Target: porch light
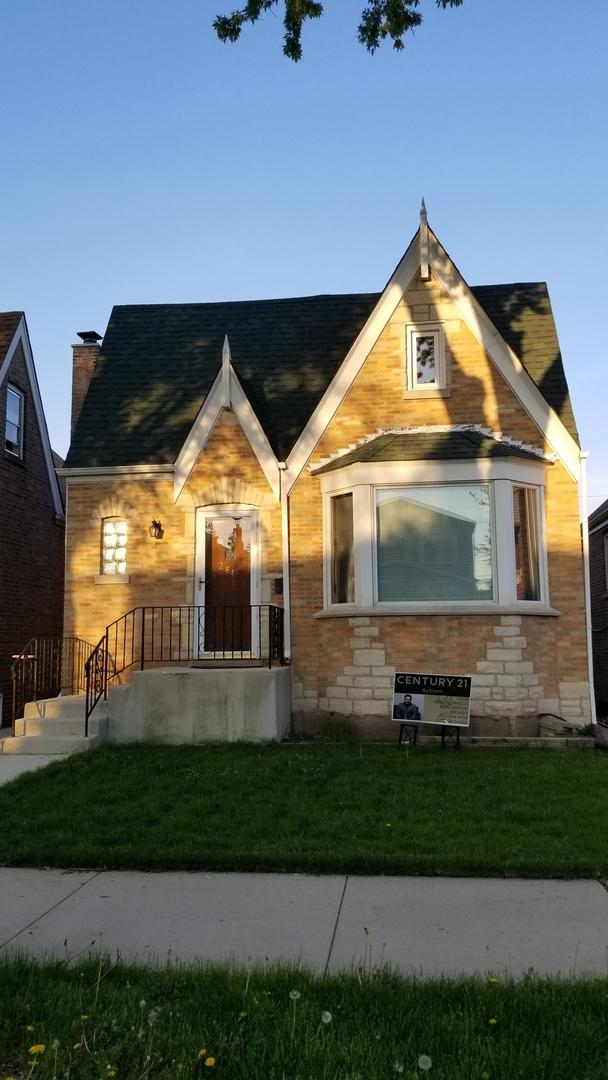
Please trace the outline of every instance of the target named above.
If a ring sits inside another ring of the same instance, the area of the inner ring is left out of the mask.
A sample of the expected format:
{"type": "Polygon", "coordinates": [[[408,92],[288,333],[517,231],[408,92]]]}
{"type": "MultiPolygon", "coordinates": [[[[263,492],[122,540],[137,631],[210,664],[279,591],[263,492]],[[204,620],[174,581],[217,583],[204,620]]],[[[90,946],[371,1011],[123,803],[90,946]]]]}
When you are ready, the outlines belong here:
{"type": "Polygon", "coordinates": [[[153,519],[149,529],[150,537],[156,540],[161,540],[164,535],[164,530],[162,524],[160,520],[153,519]]]}

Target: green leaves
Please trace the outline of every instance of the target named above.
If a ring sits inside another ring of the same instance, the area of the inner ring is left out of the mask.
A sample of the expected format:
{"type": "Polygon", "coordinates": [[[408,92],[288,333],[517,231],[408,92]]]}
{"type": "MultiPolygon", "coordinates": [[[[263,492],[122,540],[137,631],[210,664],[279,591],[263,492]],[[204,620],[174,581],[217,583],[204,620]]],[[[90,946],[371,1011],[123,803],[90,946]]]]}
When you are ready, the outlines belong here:
{"type": "MultiPolygon", "coordinates": [[[[358,27],[358,41],[372,54],[386,38],[392,40],[394,50],[403,51],[405,34],[422,24],[422,16],[419,11],[420,0],[368,0],[361,14],[361,20],[358,27]]],[[[302,55],[301,38],[303,24],[306,20],[319,18],[324,14],[323,4],[315,0],[284,0],[284,36],[283,53],[294,61],[300,60],[302,55]]],[[[218,15],[214,21],[213,26],[220,40],[233,42],[237,41],[245,24],[254,24],[264,14],[277,8],[282,0],[247,0],[247,4],[228,15],[218,15]]],[[[464,0],[436,0],[437,7],[444,8],[461,6],[464,0]]]]}

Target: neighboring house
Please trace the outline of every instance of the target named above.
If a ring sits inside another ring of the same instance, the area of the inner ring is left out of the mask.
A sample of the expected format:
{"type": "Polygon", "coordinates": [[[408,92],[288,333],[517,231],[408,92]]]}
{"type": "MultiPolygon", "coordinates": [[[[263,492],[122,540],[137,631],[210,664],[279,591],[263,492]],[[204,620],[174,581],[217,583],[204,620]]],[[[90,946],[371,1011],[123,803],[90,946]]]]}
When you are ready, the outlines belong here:
{"type": "Polygon", "coordinates": [[[599,713],[605,721],[608,720],[608,499],[589,516],[589,553],[593,650],[595,693],[599,713]]]}
{"type": "Polygon", "coordinates": [[[0,462],[0,694],[2,698],[2,725],[11,723],[12,702],[11,657],[22,650],[32,636],[61,636],[63,605],[64,566],[64,511],[42,405],[25,318],[22,312],[0,313],[0,428],[4,439],[0,462]]]}
{"type": "Polygon", "coordinates": [[[291,665],[293,728],[316,732],[336,713],[368,735],[390,732],[393,671],[471,673],[475,726],[493,733],[536,733],[538,713],[549,712],[581,724],[592,717],[584,561],[581,551],[579,493],[583,463],[546,284],[468,285],[429,227],[423,210],[419,229],[382,293],[223,303],[115,306],[104,337],[85,333],[74,351],[74,431],[64,473],[68,487],[65,633],[94,642],[115,619],[108,641],[111,667],[127,639],[133,660],[140,630],[122,614],[144,606],[158,637],[180,634],[179,655],[189,659],[241,649],[254,656],[265,633],[259,604],[284,607],[284,652],[291,665]],[[188,627],[189,638],[177,605],[205,607],[188,627]]]}

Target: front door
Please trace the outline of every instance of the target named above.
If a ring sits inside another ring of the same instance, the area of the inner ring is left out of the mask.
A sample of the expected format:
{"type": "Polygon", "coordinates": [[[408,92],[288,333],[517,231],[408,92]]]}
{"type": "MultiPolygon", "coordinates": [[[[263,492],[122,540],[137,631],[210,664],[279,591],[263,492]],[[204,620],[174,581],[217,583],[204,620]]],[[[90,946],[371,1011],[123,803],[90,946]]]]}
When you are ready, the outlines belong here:
{"type": "Polygon", "coordinates": [[[257,554],[257,516],[251,511],[231,510],[207,511],[203,508],[197,512],[197,584],[196,603],[204,608],[199,617],[199,651],[203,654],[253,654],[256,642],[252,640],[252,605],[256,600],[257,554]]]}

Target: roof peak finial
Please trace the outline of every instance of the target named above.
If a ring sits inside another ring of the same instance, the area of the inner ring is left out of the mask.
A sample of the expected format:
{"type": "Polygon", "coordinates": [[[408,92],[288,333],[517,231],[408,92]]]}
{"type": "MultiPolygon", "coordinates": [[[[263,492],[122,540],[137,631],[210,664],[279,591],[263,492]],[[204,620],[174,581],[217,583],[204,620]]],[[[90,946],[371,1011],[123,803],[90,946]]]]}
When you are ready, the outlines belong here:
{"type": "Polygon", "coordinates": [[[420,211],[419,245],[420,263],[420,274],[422,280],[429,280],[430,275],[429,268],[429,235],[426,206],[423,196],[420,211]]]}
{"type": "Polygon", "coordinates": [[[222,351],[221,383],[222,387],[222,406],[229,409],[231,405],[230,382],[231,352],[228,336],[226,333],[224,340],[222,351]]]}

